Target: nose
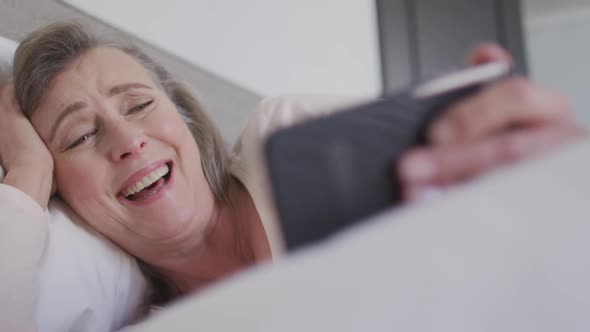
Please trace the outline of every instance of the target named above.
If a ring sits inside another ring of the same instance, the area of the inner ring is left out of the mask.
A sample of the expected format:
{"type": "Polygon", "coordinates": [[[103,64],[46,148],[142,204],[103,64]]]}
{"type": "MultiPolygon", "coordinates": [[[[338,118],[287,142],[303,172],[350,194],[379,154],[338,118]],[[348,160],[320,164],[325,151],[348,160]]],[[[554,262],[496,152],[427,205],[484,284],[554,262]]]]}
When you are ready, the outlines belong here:
{"type": "Polygon", "coordinates": [[[110,158],[115,162],[119,162],[140,155],[146,147],[147,143],[146,137],[141,129],[129,124],[119,124],[112,129],[110,158]]]}

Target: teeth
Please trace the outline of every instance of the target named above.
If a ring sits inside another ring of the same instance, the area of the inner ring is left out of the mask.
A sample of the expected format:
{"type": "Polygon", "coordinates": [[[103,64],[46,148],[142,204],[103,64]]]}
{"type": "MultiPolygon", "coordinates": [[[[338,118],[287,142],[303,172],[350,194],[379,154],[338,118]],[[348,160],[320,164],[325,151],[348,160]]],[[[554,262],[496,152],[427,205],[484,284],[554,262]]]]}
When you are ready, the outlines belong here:
{"type": "Polygon", "coordinates": [[[123,191],[123,196],[127,197],[136,193],[140,191],[154,183],[167,174],[168,174],[169,170],[168,166],[165,164],[158,168],[142,178],[133,185],[123,191]]]}

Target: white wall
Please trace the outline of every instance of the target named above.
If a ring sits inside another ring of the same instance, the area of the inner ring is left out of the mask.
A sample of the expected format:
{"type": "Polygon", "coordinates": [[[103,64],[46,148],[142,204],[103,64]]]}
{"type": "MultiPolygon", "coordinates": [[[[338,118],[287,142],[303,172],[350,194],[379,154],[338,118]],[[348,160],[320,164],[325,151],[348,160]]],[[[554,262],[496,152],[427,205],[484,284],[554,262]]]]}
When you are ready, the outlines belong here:
{"type": "Polygon", "coordinates": [[[528,0],[524,3],[525,19],[525,31],[529,64],[532,77],[545,85],[556,88],[566,94],[570,98],[580,120],[590,126],[590,0],[563,0],[559,1],[539,0],[528,0]]]}
{"type": "Polygon", "coordinates": [[[134,0],[66,0],[69,4],[121,29],[132,33],[145,40],[216,74],[262,95],[275,95],[287,93],[312,93],[367,96],[377,95],[380,91],[379,55],[375,8],[373,0],[204,0],[185,1],[181,0],[156,1],[134,0]]]}

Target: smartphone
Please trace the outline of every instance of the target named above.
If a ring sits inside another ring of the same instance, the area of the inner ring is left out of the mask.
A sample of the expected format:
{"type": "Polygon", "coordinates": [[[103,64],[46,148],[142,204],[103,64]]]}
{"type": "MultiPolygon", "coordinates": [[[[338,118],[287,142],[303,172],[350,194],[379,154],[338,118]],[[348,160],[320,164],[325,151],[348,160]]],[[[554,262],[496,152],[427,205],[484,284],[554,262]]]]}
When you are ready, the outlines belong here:
{"type": "Polygon", "coordinates": [[[284,242],[288,251],[319,241],[363,219],[400,203],[402,199],[402,189],[394,166],[404,151],[412,147],[427,144],[426,129],[439,115],[453,103],[474,93],[490,82],[496,81],[508,76],[510,67],[505,63],[494,62],[452,73],[384,97],[378,100],[280,130],[269,136],[265,144],[265,152],[271,185],[282,228],[284,242]]]}

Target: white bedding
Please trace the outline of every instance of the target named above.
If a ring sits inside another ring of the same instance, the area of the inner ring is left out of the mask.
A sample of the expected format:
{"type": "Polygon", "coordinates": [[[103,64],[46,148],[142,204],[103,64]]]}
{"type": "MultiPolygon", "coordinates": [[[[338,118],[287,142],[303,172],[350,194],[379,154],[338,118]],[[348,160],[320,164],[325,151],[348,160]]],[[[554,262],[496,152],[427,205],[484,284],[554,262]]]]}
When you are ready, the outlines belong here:
{"type": "Polygon", "coordinates": [[[501,171],[445,195],[439,200],[382,215],[325,243],[270,266],[264,266],[235,277],[160,313],[146,322],[124,331],[444,331],[590,331],[590,261],[587,256],[590,251],[590,140],[541,159],[501,171]]]}
{"type": "Polygon", "coordinates": [[[149,288],[134,259],[117,247],[97,234],[83,229],[78,218],[63,201],[53,198],[49,205],[49,237],[40,271],[40,291],[37,306],[37,320],[40,332],[85,331],[112,331],[132,322],[148,308],[144,301],[149,288]]]}

